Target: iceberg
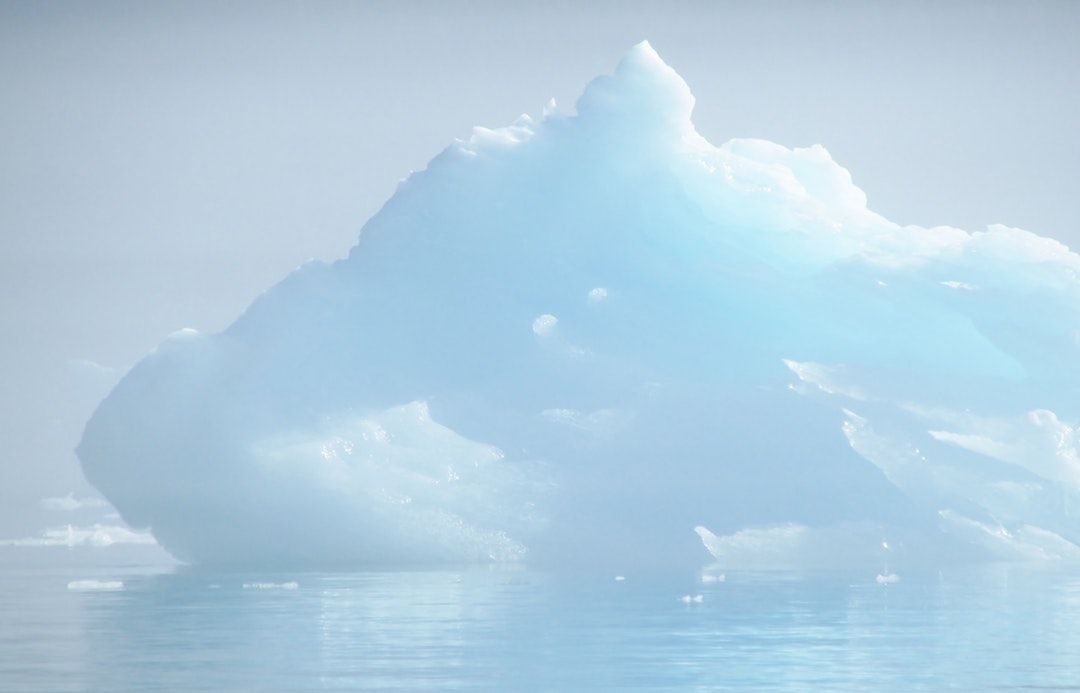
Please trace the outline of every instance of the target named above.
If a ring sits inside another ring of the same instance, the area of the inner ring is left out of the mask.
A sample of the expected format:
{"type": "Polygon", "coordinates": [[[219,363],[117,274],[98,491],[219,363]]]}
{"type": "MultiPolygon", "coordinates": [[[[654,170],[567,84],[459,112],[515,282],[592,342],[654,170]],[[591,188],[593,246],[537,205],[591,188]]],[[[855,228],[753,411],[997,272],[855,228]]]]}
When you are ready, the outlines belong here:
{"type": "Polygon", "coordinates": [[[695,97],[646,41],[630,49],[613,73],[592,80],[569,115],[550,108],[500,129],[476,128],[409,177],[364,228],[347,258],[305,264],[261,296],[222,334],[177,331],[126,374],[88,420],[78,452],[86,476],[132,527],[146,529],[180,560],[199,563],[320,567],[524,561],[543,566],[698,565],[711,553],[721,568],[860,565],[873,574],[959,561],[1077,559],[1080,465],[1076,431],[1080,344],[1080,256],[1054,240],[998,224],[982,231],[897,225],[868,209],[866,196],[821,145],[793,149],[761,140],[735,139],[716,147],[698,134],[691,119],[695,97]]]}

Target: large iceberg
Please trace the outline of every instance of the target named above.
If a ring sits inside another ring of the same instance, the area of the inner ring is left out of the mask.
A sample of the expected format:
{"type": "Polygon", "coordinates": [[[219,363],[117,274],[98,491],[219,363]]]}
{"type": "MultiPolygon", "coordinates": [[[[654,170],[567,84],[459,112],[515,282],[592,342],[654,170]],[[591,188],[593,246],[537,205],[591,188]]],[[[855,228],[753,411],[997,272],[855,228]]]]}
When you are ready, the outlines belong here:
{"type": "Polygon", "coordinates": [[[1056,241],[1000,225],[982,232],[897,225],[868,210],[865,195],[822,146],[791,149],[761,140],[736,139],[715,147],[690,122],[694,99],[684,81],[644,42],[630,50],[613,73],[590,82],[571,116],[552,109],[499,130],[477,128],[410,177],[369,223],[346,260],[305,264],[260,297],[221,335],[178,331],[128,373],[92,416],[78,450],[86,475],[133,527],[146,528],[176,557],[192,562],[326,566],[526,560],[545,566],[700,564],[711,553],[726,567],[933,565],[956,560],[1068,560],[1080,553],[1080,460],[1076,428],[1080,346],[1080,257],[1056,241]]]}

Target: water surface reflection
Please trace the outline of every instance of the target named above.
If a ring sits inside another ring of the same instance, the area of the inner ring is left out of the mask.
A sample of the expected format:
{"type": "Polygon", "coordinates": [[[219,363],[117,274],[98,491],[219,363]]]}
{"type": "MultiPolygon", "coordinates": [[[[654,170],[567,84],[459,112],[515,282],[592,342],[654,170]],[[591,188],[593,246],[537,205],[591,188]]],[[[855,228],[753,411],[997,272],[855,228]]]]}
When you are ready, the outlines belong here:
{"type": "Polygon", "coordinates": [[[208,691],[481,689],[486,690],[662,689],[788,691],[827,690],[918,691],[1054,688],[1080,690],[1080,579],[1068,574],[992,567],[908,577],[895,585],[877,585],[873,575],[816,574],[729,574],[724,582],[702,583],[698,575],[628,575],[624,582],[598,575],[555,575],[524,570],[475,569],[403,572],[252,574],[189,569],[84,571],[7,569],[0,576],[0,689],[35,691],[204,690],[208,691]],[[123,580],[123,592],[72,591],[66,585],[72,579],[123,580]],[[684,603],[679,596],[699,594],[703,600],[684,603]]]}

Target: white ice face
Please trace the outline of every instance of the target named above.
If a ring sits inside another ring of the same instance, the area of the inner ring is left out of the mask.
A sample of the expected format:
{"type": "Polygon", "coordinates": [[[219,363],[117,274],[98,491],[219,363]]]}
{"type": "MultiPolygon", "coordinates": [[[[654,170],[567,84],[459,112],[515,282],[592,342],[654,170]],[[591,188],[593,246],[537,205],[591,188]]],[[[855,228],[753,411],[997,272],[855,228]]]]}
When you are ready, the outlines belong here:
{"type": "Polygon", "coordinates": [[[236,323],[219,336],[180,331],[128,373],[90,420],[78,451],[87,475],[131,525],[148,528],[180,559],[215,563],[336,565],[525,560],[551,565],[701,560],[701,541],[726,567],[866,563],[886,575],[898,565],[987,558],[1072,559],[1080,539],[1075,394],[1080,383],[1080,258],[1055,241],[999,225],[982,232],[899,226],[870,211],[864,194],[821,145],[792,149],[760,140],[704,141],[690,121],[694,98],[684,81],[645,42],[631,49],[612,75],[596,78],[578,101],[576,116],[550,111],[499,130],[476,129],[410,178],[368,224],[347,260],[305,265],[260,297],[236,323]]]}

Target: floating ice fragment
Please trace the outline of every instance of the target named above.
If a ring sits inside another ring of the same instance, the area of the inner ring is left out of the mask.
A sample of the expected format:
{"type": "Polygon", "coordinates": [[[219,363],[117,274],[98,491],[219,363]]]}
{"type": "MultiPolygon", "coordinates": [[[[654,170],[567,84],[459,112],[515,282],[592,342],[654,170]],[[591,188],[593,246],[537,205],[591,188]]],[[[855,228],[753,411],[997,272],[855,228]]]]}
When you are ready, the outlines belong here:
{"type": "Polygon", "coordinates": [[[617,582],[622,582],[626,580],[625,576],[621,575],[618,575],[613,578],[617,582]]]}
{"type": "Polygon", "coordinates": [[[597,305],[607,300],[608,296],[608,290],[603,287],[597,287],[590,290],[588,294],[588,303],[591,305],[597,305]]]}
{"type": "Polygon", "coordinates": [[[105,581],[90,579],[85,580],[77,580],[68,582],[67,589],[71,591],[92,592],[101,592],[122,591],[124,588],[124,582],[117,580],[111,580],[105,581]]]}
{"type": "Polygon", "coordinates": [[[707,574],[709,573],[701,575],[701,583],[708,584],[724,582],[726,580],[726,576],[723,574],[707,574]]]}
{"type": "Polygon", "coordinates": [[[62,527],[44,529],[38,537],[32,537],[0,540],[0,546],[27,547],[51,547],[62,546],[70,548],[80,546],[103,548],[119,544],[153,545],[157,542],[149,532],[135,531],[122,526],[96,524],[89,526],[78,526],[70,524],[62,527]]]}
{"type": "Polygon", "coordinates": [[[876,582],[883,585],[894,584],[900,582],[900,578],[898,575],[886,572],[887,573],[878,574],[876,577],[876,582]]]}
{"type": "Polygon", "coordinates": [[[255,582],[243,583],[243,589],[258,590],[296,590],[299,586],[296,581],[289,581],[280,583],[270,582],[255,582]]]}
{"type": "Polygon", "coordinates": [[[688,594],[682,596],[677,599],[685,604],[698,603],[703,603],[703,595],[699,594],[692,596],[688,594]]]}

